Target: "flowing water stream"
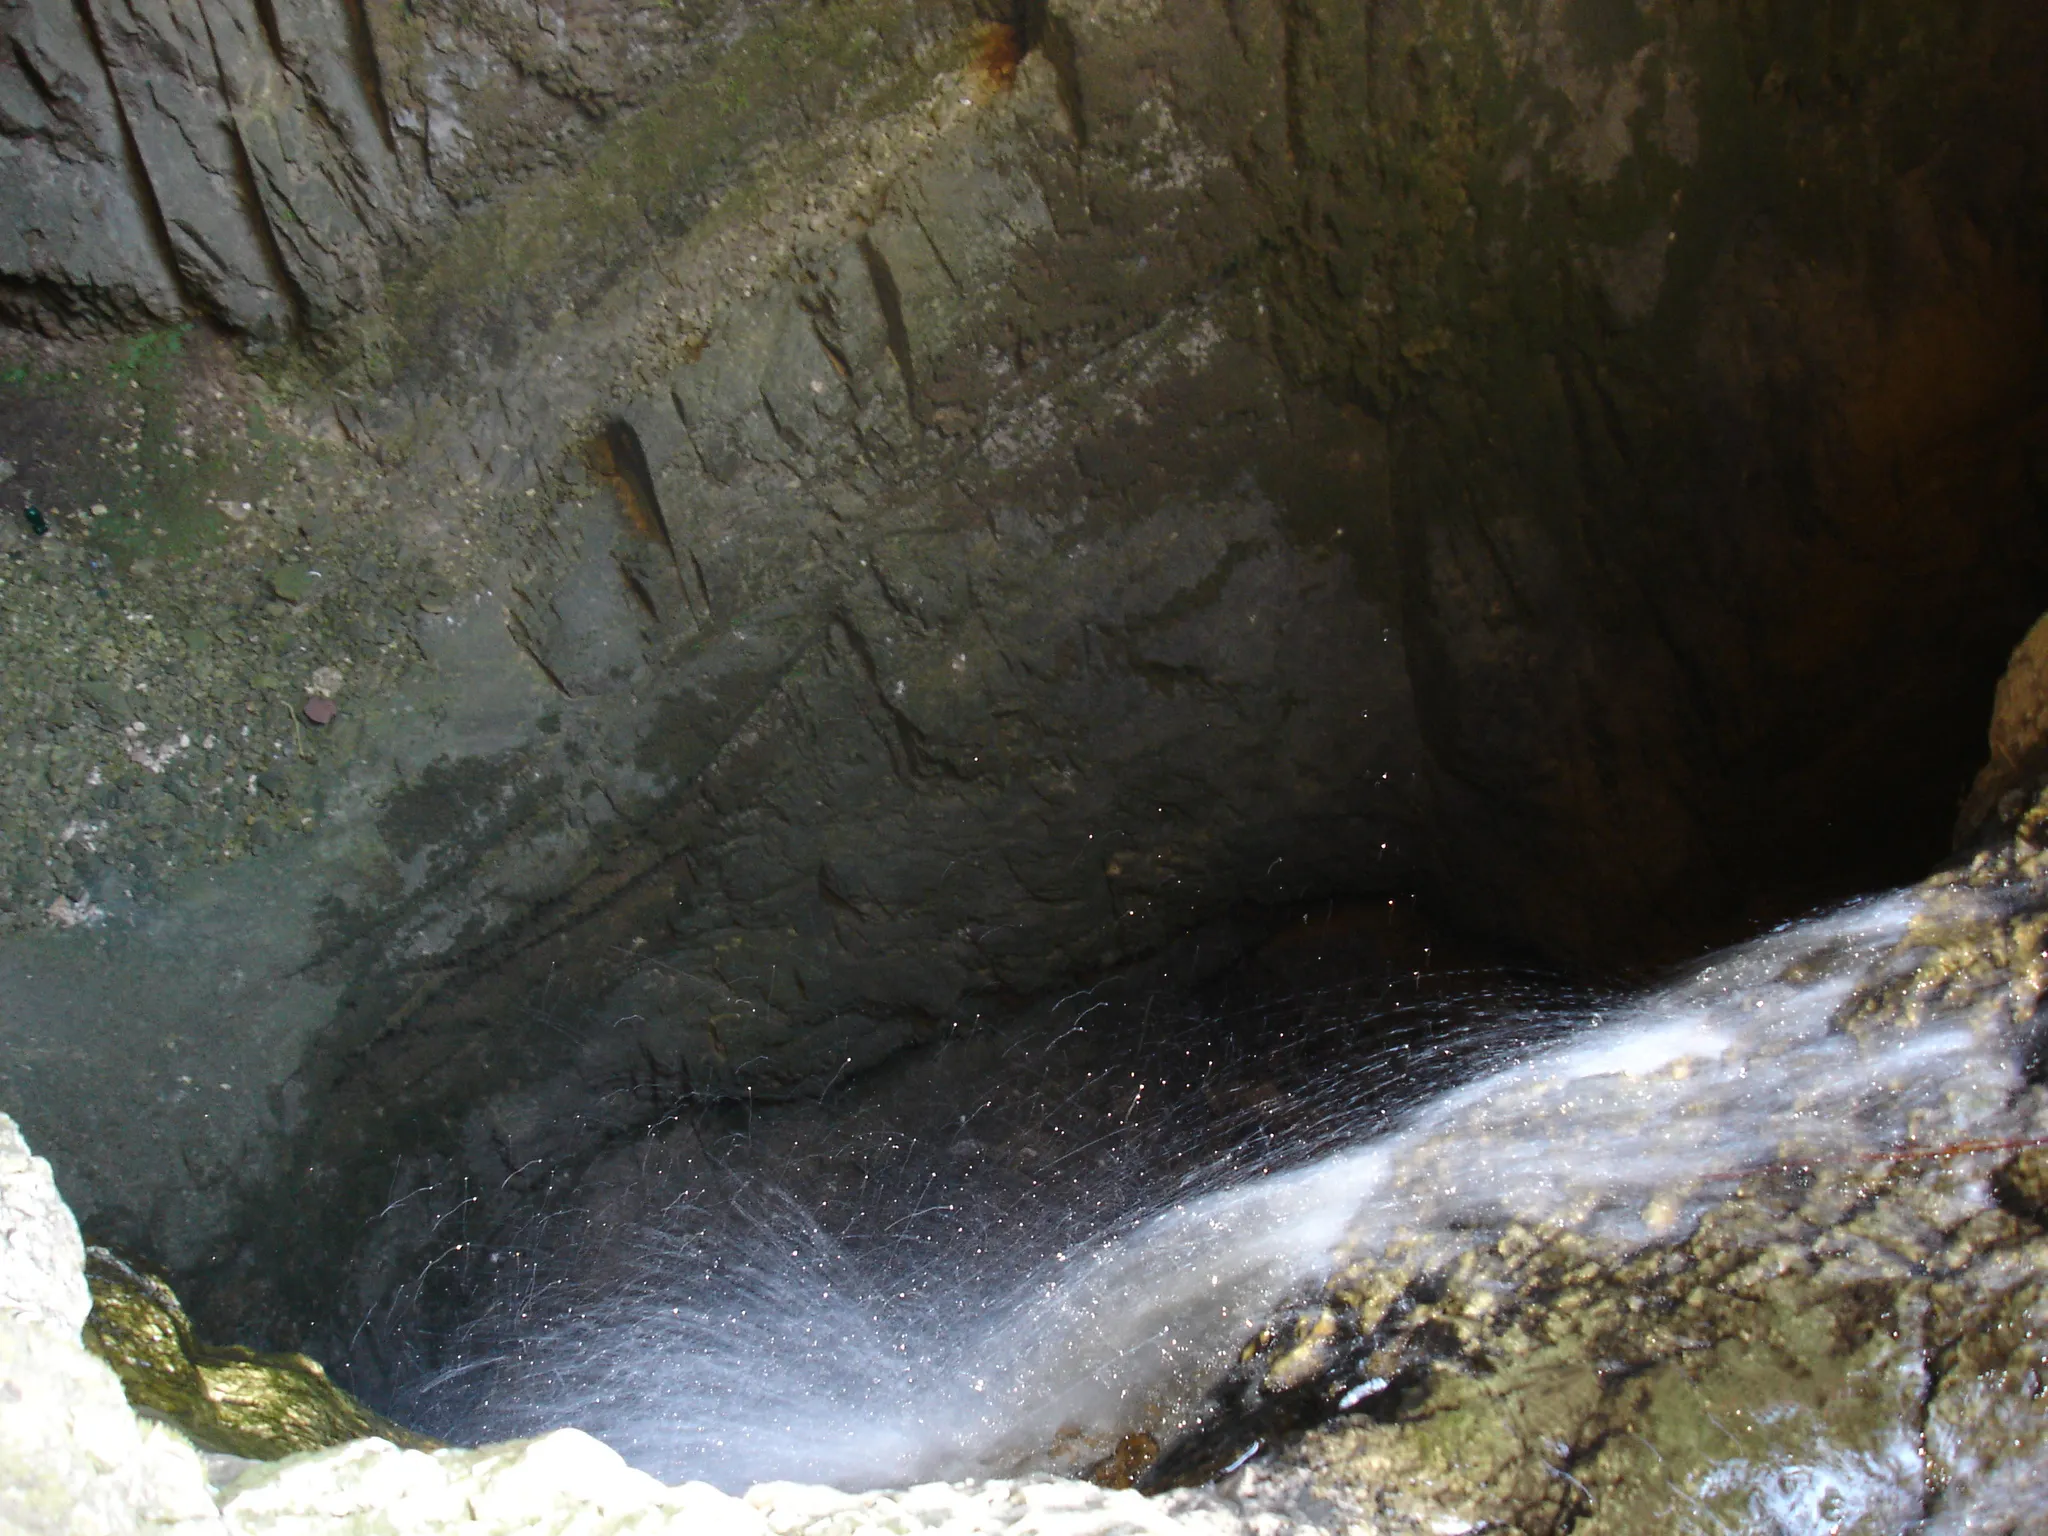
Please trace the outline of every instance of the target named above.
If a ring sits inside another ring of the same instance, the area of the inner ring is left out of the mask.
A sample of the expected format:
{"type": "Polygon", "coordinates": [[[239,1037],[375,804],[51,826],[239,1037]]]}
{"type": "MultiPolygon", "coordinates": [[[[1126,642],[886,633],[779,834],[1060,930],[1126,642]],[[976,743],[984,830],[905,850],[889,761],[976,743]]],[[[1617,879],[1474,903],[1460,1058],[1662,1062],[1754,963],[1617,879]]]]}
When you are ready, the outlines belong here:
{"type": "MultiPolygon", "coordinates": [[[[1001,1198],[925,1186],[882,1200],[890,1219],[849,1225],[800,1192],[751,1183],[677,1193],[666,1216],[610,1238],[601,1258],[539,1260],[499,1289],[414,1410],[461,1438],[501,1437],[574,1422],[666,1479],[704,1478],[731,1489],[775,1477],[867,1487],[1067,1465],[1139,1425],[1166,1439],[1204,1413],[1204,1392],[1266,1317],[1391,1244],[1445,1258],[1511,1227],[1570,1232],[1615,1255],[1681,1237],[1746,1169],[1860,1159],[2009,1132],[2009,1108],[2025,1083],[2030,1031],[2008,1009],[1920,1007],[1850,1019],[1846,1005],[1924,961],[1930,926],[1999,916],[2037,891],[1945,896],[1937,922],[1921,892],[1872,898],[1713,957],[1679,981],[1634,998],[1546,1011],[1503,1005],[1431,1035],[1426,1019],[1258,1110],[1271,1135],[1248,1157],[1242,1141],[1169,1164],[1169,1188],[1138,1180],[1093,1203],[1056,1189],[1049,1162],[998,1169],[1001,1198]],[[1458,1082],[1416,1102],[1388,1095],[1406,1062],[1439,1080],[1448,1041],[1458,1082]]],[[[981,1161],[1029,1162],[1010,1140],[981,1161]]],[[[1132,1143],[1110,1160],[1110,1172],[1145,1149],[1132,1143]]]]}

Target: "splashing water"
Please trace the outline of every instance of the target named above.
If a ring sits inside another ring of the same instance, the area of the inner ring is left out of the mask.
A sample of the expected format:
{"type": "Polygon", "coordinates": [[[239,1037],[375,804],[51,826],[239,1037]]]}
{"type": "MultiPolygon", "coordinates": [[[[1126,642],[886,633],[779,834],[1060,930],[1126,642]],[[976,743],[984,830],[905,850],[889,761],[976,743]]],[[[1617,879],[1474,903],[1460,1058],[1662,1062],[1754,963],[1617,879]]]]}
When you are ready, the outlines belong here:
{"type": "MultiPolygon", "coordinates": [[[[665,1479],[701,1477],[730,1489],[777,1477],[868,1488],[1074,1463],[1062,1448],[1104,1446],[1128,1425],[1183,1426],[1244,1338],[1279,1306],[1395,1240],[1447,1254],[1511,1223],[1569,1228],[1618,1252],[1683,1235],[1741,1172],[1764,1164],[1869,1157],[1901,1146],[1965,1138],[1994,1123],[2023,1085],[2021,1028],[1997,1009],[1909,1010],[1852,1027],[1842,1017],[1851,995],[1906,973],[1924,949],[1929,899],[1911,892],[1857,904],[1715,957],[1682,982],[1618,1006],[1583,1010],[1563,1035],[1525,1014],[1502,1022],[1469,1079],[1385,1124],[1341,1080],[1296,1108],[1316,1133],[1311,1161],[1274,1156],[1083,1232],[1070,1221],[1002,1245],[979,1241],[905,1262],[827,1231],[799,1201],[756,1190],[633,1236],[597,1285],[555,1279],[498,1306],[489,1346],[430,1386],[444,1429],[465,1437],[517,1435],[574,1422],[665,1479]],[[1349,1103],[1359,1140],[1331,1147],[1329,1106],[1349,1103]]],[[[1770,1492],[1790,1510],[1817,1485],[1818,1473],[1770,1492]]],[[[1969,897],[1979,918],[2019,898],[1969,897]]],[[[1356,1069],[1378,1083],[1399,1056],[1356,1069]]]]}

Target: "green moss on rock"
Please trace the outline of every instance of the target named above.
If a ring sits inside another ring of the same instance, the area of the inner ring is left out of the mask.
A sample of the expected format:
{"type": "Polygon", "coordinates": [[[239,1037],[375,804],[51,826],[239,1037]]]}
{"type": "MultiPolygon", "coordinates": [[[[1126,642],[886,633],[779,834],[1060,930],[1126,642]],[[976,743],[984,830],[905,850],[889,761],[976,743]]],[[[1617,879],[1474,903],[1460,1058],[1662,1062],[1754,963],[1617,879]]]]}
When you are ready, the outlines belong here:
{"type": "Polygon", "coordinates": [[[373,1436],[413,1449],[435,1449],[439,1443],[376,1415],[332,1383],[319,1363],[301,1354],[264,1354],[236,1346],[201,1344],[168,1282],[148,1269],[102,1248],[88,1249],[86,1271],[94,1306],[84,1328],[84,1343],[120,1378],[131,1407],[172,1422],[201,1448],[265,1461],[373,1436]]]}

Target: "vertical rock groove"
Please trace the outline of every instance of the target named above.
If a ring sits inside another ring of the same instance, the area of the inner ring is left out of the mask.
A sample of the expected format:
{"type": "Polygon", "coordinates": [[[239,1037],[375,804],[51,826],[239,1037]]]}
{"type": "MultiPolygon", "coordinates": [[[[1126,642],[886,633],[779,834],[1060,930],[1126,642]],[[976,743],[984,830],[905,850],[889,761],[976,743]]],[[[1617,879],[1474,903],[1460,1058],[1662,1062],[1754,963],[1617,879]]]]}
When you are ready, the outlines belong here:
{"type": "Polygon", "coordinates": [[[884,322],[887,349],[901,378],[912,417],[921,421],[921,395],[917,383],[910,337],[905,319],[902,296],[894,275],[886,259],[870,237],[864,233],[856,242],[884,322]]]}
{"type": "Polygon", "coordinates": [[[352,63],[373,120],[388,153],[397,156],[397,145],[378,55],[376,37],[364,0],[336,0],[342,11],[352,53],[352,63]]]}
{"type": "Polygon", "coordinates": [[[104,78],[123,151],[123,158],[134,202],[152,235],[161,264],[182,301],[195,310],[203,308],[187,282],[177,255],[176,245],[138,145],[128,111],[110,65],[107,50],[91,0],[69,0],[83,32],[90,43],[104,78]]]}

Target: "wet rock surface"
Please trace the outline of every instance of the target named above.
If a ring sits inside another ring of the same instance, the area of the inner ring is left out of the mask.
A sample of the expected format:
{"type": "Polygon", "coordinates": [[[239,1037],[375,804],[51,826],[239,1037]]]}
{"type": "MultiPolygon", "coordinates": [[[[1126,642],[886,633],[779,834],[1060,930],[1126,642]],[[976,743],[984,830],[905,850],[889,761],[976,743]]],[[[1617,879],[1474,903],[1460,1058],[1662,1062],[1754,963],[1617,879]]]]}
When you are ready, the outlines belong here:
{"type": "Polygon", "coordinates": [[[274,1460],[295,1453],[373,1437],[410,1449],[433,1449],[437,1443],[377,1416],[330,1383],[321,1364],[303,1355],[265,1355],[239,1347],[206,1345],[198,1341],[175,1293],[162,1276],[97,1246],[87,1251],[85,1269],[94,1304],[82,1330],[86,1348],[113,1369],[131,1406],[176,1425],[187,1438],[206,1451],[248,1459],[274,1460]]]}
{"type": "Polygon", "coordinates": [[[1972,1170],[1904,1193],[1895,1180],[1822,1180],[1805,1193],[1855,1209],[1853,1220],[1822,1228],[1785,1203],[1747,1201],[1710,1217],[1693,1243],[1617,1266],[1540,1235],[1515,1234],[1528,1257],[1486,1252],[1428,1301],[1411,1304],[1399,1340],[1375,1340],[1354,1419],[1343,1428],[1319,1430],[1273,1457],[1272,1476],[1299,1478],[1377,1531],[1429,1530],[1450,1522],[1518,1531],[1682,1529],[1709,1521],[1729,1530],[1837,1523],[1848,1529],[2024,1529],[2032,1518],[2044,1427],[2031,1381],[2039,1372],[2041,1233],[1977,1196],[1983,1175],[1972,1170]]]}
{"type": "MultiPolygon", "coordinates": [[[[1328,1499],[1360,1530],[2026,1530],[2036,1521],[2048,1422],[2041,1403],[2043,1281],[2048,1255],[2036,1185],[2048,1136],[2048,1092],[2022,1080],[1988,1096],[1962,1074],[1909,1118],[1907,1145],[1857,1153],[1817,1088],[1806,1128],[1796,1115],[1780,1123],[1782,1159],[1657,1189],[1623,1226],[1560,1175],[1557,1220],[1492,1229],[1487,1217],[1404,1230],[1334,1277],[1322,1299],[1263,1329],[1217,1395],[1212,1424],[1169,1446],[1144,1476],[1154,1487],[1210,1477],[1278,1444],[1236,1485],[1328,1499]],[[1838,1138],[1834,1153],[1800,1148],[1813,1135],[1838,1138]],[[1337,1423],[1294,1440],[1292,1431],[1332,1415],[1337,1423]],[[1679,1241],[1654,1240],[1672,1225],[1690,1227],[1679,1241]]],[[[1963,1017],[1985,1051],[2032,1039],[2041,986],[2039,898],[1971,912],[1973,895],[2039,889],[2044,800],[1991,831],[1992,845],[1928,886],[1929,906],[1904,939],[1907,968],[1859,988],[1834,1008],[1830,1025],[1853,1051],[1963,1017]]],[[[1446,1145],[1432,1177],[1456,1190],[1458,1151],[1446,1145]]]]}

